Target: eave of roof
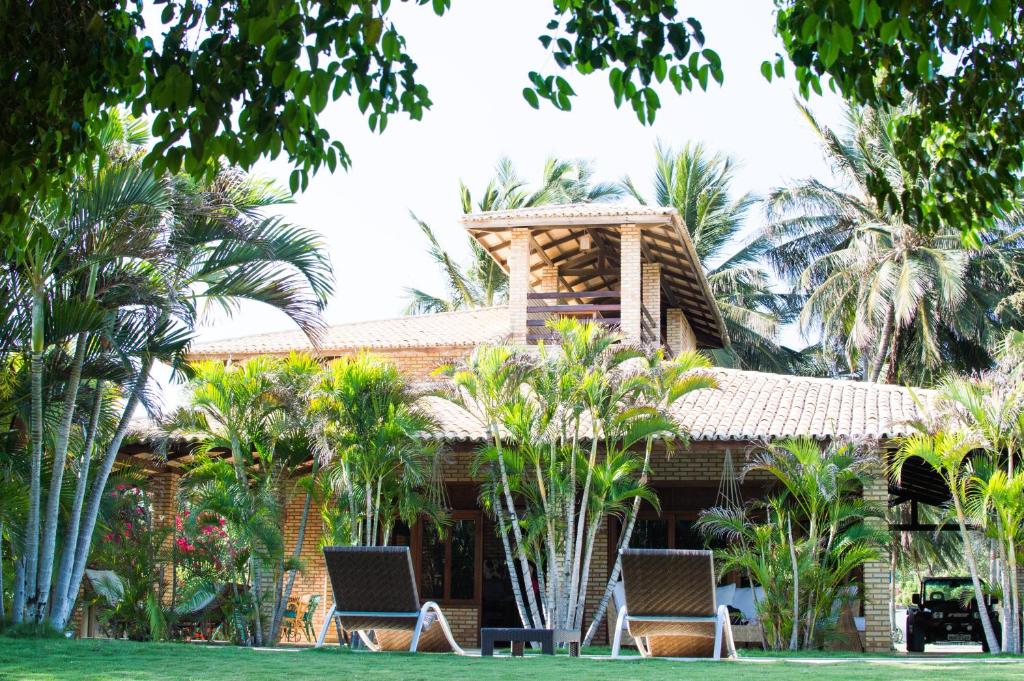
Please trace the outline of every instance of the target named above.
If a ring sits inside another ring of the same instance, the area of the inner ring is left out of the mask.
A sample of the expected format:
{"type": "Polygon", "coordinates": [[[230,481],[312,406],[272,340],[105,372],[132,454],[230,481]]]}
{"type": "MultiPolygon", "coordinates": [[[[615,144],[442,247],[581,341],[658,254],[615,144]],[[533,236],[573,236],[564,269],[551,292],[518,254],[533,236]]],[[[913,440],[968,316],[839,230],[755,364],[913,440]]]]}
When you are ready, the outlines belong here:
{"type": "Polygon", "coordinates": [[[259,334],[196,344],[189,350],[189,360],[236,360],[258,355],[286,355],[292,352],[308,352],[321,356],[330,357],[362,350],[398,350],[422,348],[471,348],[483,343],[500,341],[508,338],[509,320],[507,306],[493,307],[428,315],[418,315],[327,326],[317,347],[313,346],[304,334],[297,330],[259,334]]]}

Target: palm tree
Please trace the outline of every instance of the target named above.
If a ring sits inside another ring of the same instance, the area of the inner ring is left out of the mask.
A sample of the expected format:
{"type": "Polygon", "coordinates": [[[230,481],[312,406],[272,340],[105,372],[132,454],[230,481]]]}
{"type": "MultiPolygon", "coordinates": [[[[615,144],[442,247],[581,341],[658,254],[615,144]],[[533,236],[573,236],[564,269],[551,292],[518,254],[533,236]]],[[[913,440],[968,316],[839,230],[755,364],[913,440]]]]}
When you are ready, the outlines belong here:
{"type": "Polygon", "coordinates": [[[741,569],[766,592],[757,607],[766,625],[765,640],[775,648],[782,648],[788,629],[790,650],[796,650],[802,638],[805,649],[814,645],[816,627],[832,613],[835,604],[849,597],[845,587],[852,573],[867,561],[879,559],[878,547],[886,542],[888,533],[868,526],[864,520],[881,512],[865,506],[858,498],[872,459],[852,445],[835,443],[824,449],[812,439],[798,438],[775,441],[753,455],[743,474],[765,473],[781,486],[781,492],[743,508],[723,507],[704,510],[698,524],[704,532],[724,538],[729,544],[719,552],[720,572],[741,569]]]}
{"type": "Polygon", "coordinates": [[[254,612],[254,644],[275,642],[299,566],[318,469],[315,457],[310,476],[301,476],[313,446],[313,424],[307,410],[322,368],[310,355],[294,353],[285,358],[256,357],[236,366],[213,362],[200,362],[193,366],[194,376],[189,384],[188,407],[178,411],[166,425],[169,431],[203,435],[199,453],[203,459],[186,475],[185,496],[199,515],[204,510],[228,519],[229,535],[250,550],[249,575],[257,602],[266,598],[259,578],[264,567],[273,571],[273,596],[269,625],[264,631],[261,613],[254,612]],[[291,557],[284,556],[282,510],[287,506],[288,486],[294,484],[306,495],[291,557]],[[249,516],[259,518],[255,531],[237,528],[249,516]],[[230,453],[229,462],[220,461],[208,454],[221,450],[230,453]],[[237,507],[227,516],[222,507],[227,499],[237,507]]]}
{"type": "MultiPolygon", "coordinates": [[[[617,186],[605,183],[594,183],[592,167],[584,161],[571,161],[549,158],[545,163],[539,189],[531,190],[524,179],[520,177],[509,159],[504,157],[497,164],[495,174],[483,191],[475,206],[470,190],[460,181],[460,200],[463,213],[503,210],[544,205],[602,201],[617,198],[623,193],[617,186]]],[[[428,240],[430,255],[444,275],[448,291],[447,296],[434,295],[417,288],[407,288],[409,303],[405,314],[433,313],[493,306],[507,300],[507,275],[484,248],[472,237],[467,238],[471,254],[468,264],[460,264],[441,244],[430,226],[414,214],[410,214],[428,240]]]]}
{"type": "MultiPolygon", "coordinates": [[[[704,355],[693,351],[683,352],[670,360],[666,358],[664,349],[658,347],[647,357],[643,358],[648,382],[645,388],[647,397],[663,415],[668,415],[673,404],[695,390],[717,388],[717,381],[710,374],[699,371],[710,367],[710,363],[704,355]]],[[[629,547],[642,499],[638,494],[625,512],[623,527],[615,562],[608,580],[604,593],[585,636],[584,645],[588,645],[600,626],[622,569],[621,550],[629,547]]],[[[648,482],[654,437],[647,437],[645,443],[645,449],[639,484],[645,487],[648,482]]],[[[677,441],[673,446],[687,446],[686,432],[678,432],[677,441]]]]}
{"type": "Polygon", "coordinates": [[[462,365],[449,369],[452,383],[447,397],[479,420],[491,439],[479,452],[474,468],[489,473],[485,501],[495,516],[520,616],[525,626],[580,629],[597,533],[607,513],[624,514],[637,497],[657,505],[645,482],[643,463],[633,448],[653,438],[677,435],[676,424],[659,409],[647,404],[650,380],[629,361],[645,359],[642,349],[621,345],[618,336],[595,324],[560,319],[549,323],[558,338],[558,351],[542,348],[537,357],[505,344],[480,346],[462,365]],[[531,560],[540,586],[539,598],[533,593],[531,560]]]}
{"type": "Polygon", "coordinates": [[[28,618],[35,623],[47,618],[56,547],[61,493],[83,372],[110,309],[109,290],[129,278],[135,262],[152,256],[165,204],[164,184],[137,165],[139,126],[114,115],[107,141],[108,162],[69,180],[65,197],[32,205],[22,238],[10,244],[4,287],[11,296],[11,311],[0,344],[4,351],[22,352],[30,357],[30,446],[29,507],[26,522],[24,555],[28,618]],[[44,510],[41,477],[45,457],[50,459],[50,482],[44,510]],[[54,374],[54,362],[63,370],[54,374]],[[52,447],[45,446],[52,437],[52,447]]]}
{"type": "Polygon", "coordinates": [[[899,448],[890,464],[893,476],[898,478],[906,462],[911,459],[920,459],[940,476],[950,493],[954,511],[970,573],[981,622],[989,651],[993,653],[1001,652],[999,642],[996,638],[984,599],[985,595],[980,579],[978,566],[968,531],[965,505],[967,492],[971,478],[969,455],[981,444],[971,435],[962,431],[940,431],[933,434],[921,433],[902,438],[899,448]]]}
{"type": "Polygon", "coordinates": [[[263,210],[285,199],[280,192],[231,170],[223,170],[213,181],[200,183],[180,178],[158,180],[140,164],[145,142],[144,127],[123,115],[114,115],[108,132],[109,158],[102,166],[73,179],[63,200],[32,206],[23,234],[3,247],[12,255],[0,271],[0,295],[7,322],[0,331],[0,353],[5,361],[14,355],[26,357],[30,379],[25,382],[27,445],[29,503],[15,589],[26,594],[26,606],[11,614],[64,628],[79,589],[106,485],[133,413],[146,394],[150,367],[158,358],[177,365],[207,302],[233,309],[239,300],[256,300],[280,308],[314,337],[331,283],[330,272],[318,235],[261,215],[263,210]],[[69,461],[77,466],[78,478],[70,515],[61,511],[61,491],[69,461]],[[101,419],[91,416],[107,413],[112,405],[121,410],[115,426],[99,438],[101,419]],[[101,443],[105,447],[93,471],[92,450],[101,443]],[[49,469],[49,497],[43,497],[42,474],[49,469]],[[67,516],[63,542],[57,542],[58,525],[67,516]]]}
{"type": "Polygon", "coordinates": [[[326,465],[324,476],[345,516],[348,542],[354,545],[388,544],[395,522],[400,519],[410,526],[419,516],[428,518],[441,528],[445,521],[438,478],[434,477],[436,449],[429,441],[430,433],[436,429],[435,423],[417,404],[418,396],[396,366],[369,353],[333,361],[319,378],[314,388],[310,410],[326,465]]]}
{"type": "MultiPolygon", "coordinates": [[[[769,474],[783,486],[785,501],[792,511],[790,518],[804,540],[808,559],[811,565],[847,568],[853,560],[861,564],[878,553],[871,547],[840,541],[855,519],[858,530],[864,526],[858,521],[879,510],[868,509],[854,499],[867,477],[872,460],[869,456],[850,444],[832,444],[824,449],[812,438],[792,438],[769,444],[764,450],[754,455],[744,469],[744,476],[754,472],[769,474]]],[[[806,594],[805,619],[803,624],[805,648],[813,645],[815,629],[822,617],[828,614],[835,599],[835,589],[849,571],[844,569],[845,574],[825,580],[815,579],[801,589],[794,581],[793,596],[806,594]]],[[[800,625],[795,621],[793,641],[800,625]]]]}
{"type": "Polygon", "coordinates": [[[978,520],[995,541],[1002,569],[998,571],[1001,581],[1003,614],[1002,619],[1003,651],[1010,653],[1020,652],[1018,563],[1017,558],[1017,549],[1024,537],[1024,472],[1017,472],[1010,477],[997,460],[980,460],[974,462],[971,478],[968,483],[965,507],[969,515],[978,520]]]}
{"type": "Polygon", "coordinates": [[[744,367],[755,370],[791,373],[796,366],[797,354],[778,343],[780,328],[795,317],[797,300],[793,295],[776,293],[761,260],[772,244],[762,235],[741,243],[745,220],[756,199],[750,194],[735,196],[733,190],[735,163],[726,156],[709,152],[702,144],[688,144],[678,151],[659,145],[656,149],[656,159],[653,197],[649,201],[628,176],[622,181],[623,188],[641,203],[673,207],[678,211],[687,229],[729,333],[732,347],[711,352],[713,359],[719,365],[744,367]]]}
{"type": "Polygon", "coordinates": [[[805,333],[819,332],[826,350],[843,359],[849,367],[871,381],[922,383],[947,370],[969,370],[991,366],[993,339],[1008,316],[998,317],[992,313],[1002,299],[1019,290],[1020,236],[1008,223],[985,235],[981,249],[966,248],[955,224],[931,233],[921,229],[912,212],[877,203],[868,187],[872,173],[881,170],[899,195],[911,176],[900,166],[893,151],[895,141],[890,135],[892,111],[849,108],[849,128],[843,135],[821,125],[805,107],[799,107],[821,140],[823,151],[842,184],[838,189],[811,178],[772,191],[765,201],[768,223],[764,233],[774,244],[766,254],[780,276],[793,283],[795,290],[806,297],[799,320],[805,333]]]}

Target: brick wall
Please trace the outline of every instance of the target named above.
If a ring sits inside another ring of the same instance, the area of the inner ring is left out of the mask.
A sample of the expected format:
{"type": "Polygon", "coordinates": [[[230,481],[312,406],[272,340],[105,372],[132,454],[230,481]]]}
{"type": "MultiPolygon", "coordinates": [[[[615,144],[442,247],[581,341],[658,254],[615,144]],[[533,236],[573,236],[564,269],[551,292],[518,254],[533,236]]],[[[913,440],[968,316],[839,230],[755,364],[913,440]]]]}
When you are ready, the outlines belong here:
{"type": "MultiPolygon", "coordinates": [[[[865,649],[869,652],[886,652],[892,650],[892,642],[888,608],[889,583],[891,578],[889,555],[882,555],[880,560],[866,563],[863,569],[864,579],[865,649]]],[[[885,509],[888,503],[888,485],[882,461],[880,457],[873,478],[865,486],[863,492],[864,500],[869,504],[885,509]]],[[[887,521],[883,518],[870,518],[868,522],[875,524],[883,524],[887,521]]]]}
{"type": "Polygon", "coordinates": [[[696,338],[682,310],[678,308],[669,308],[666,313],[666,337],[668,348],[673,355],[685,351],[697,349],[696,338]]]}
{"type": "Polygon", "coordinates": [[[559,288],[558,268],[555,266],[546,266],[541,269],[541,277],[537,290],[540,292],[558,292],[559,288]]]}
{"type": "Polygon", "coordinates": [[[511,229],[510,236],[510,244],[508,260],[509,278],[509,302],[510,326],[513,344],[525,345],[527,341],[527,296],[530,284],[529,256],[530,246],[530,230],[525,228],[511,229]]]}
{"type": "MultiPolygon", "coordinates": [[[[320,544],[324,529],[319,513],[314,505],[310,510],[305,533],[299,557],[303,567],[297,575],[289,598],[300,603],[300,612],[304,611],[311,595],[319,595],[320,601],[314,616],[315,633],[320,631],[326,611],[331,607],[332,599],[327,571],[320,544]]],[[[291,489],[286,498],[284,532],[284,549],[290,556],[297,544],[299,531],[305,497],[305,492],[296,487],[291,489]]],[[[327,640],[337,642],[336,632],[333,626],[329,631],[327,640]]],[[[305,640],[303,635],[299,640],[305,640]]]]}
{"type": "Polygon", "coordinates": [[[422,380],[431,378],[431,374],[441,365],[456,363],[469,353],[469,349],[465,347],[428,347],[420,348],[371,349],[371,352],[392,362],[412,380],[422,380]]]}
{"type": "MultiPolygon", "coordinates": [[[[177,503],[176,498],[180,476],[172,472],[162,472],[154,475],[149,482],[149,490],[151,497],[153,521],[154,525],[159,526],[173,525],[177,509],[177,503]]],[[[168,563],[163,566],[160,577],[160,596],[165,603],[170,604],[172,596],[173,570],[173,565],[168,563]]],[[[165,547],[169,550],[174,540],[174,536],[169,536],[165,547]]]]}
{"type": "Polygon", "coordinates": [[[644,306],[654,323],[654,334],[660,343],[661,333],[661,265],[656,263],[642,263],[642,301],[644,306]]]}
{"type": "Polygon", "coordinates": [[[641,338],[641,306],[642,302],[641,261],[641,231],[639,225],[621,225],[620,258],[621,322],[621,330],[627,340],[639,342],[641,338]]]}

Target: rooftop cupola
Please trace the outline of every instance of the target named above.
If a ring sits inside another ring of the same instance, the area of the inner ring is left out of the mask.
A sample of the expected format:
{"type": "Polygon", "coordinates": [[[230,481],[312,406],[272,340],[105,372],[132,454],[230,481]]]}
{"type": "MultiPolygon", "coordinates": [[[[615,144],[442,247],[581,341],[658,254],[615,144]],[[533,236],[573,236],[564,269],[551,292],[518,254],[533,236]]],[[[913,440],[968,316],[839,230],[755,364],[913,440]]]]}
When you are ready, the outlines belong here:
{"type": "Polygon", "coordinates": [[[550,318],[571,317],[588,319],[619,329],[627,341],[664,344],[673,353],[689,349],[719,348],[729,343],[724,324],[691,242],[677,212],[671,208],[592,203],[538,207],[470,214],[460,220],[467,230],[509,275],[509,310],[512,339],[519,344],[535,343],[552,335],[545,325],[550,318]]]}

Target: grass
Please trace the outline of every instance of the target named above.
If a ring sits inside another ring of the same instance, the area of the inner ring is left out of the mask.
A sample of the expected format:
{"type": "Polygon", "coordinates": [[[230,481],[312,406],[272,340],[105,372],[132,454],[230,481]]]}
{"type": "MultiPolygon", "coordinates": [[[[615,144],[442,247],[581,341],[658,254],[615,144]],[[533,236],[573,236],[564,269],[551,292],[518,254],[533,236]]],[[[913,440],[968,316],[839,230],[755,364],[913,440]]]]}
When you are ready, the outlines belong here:
{"type": "Polygon", "coordinates": [[[271,681],[286,679],[400,679],[404,681],[482,681],[529,677],[531,681],[564,680],[570,678],[616,681],[693,678],[709,681],[754,677],[759,681],[778,679],[806,679],[816,681],[851,679],[862,681],[933,679],[937,676],[1024,680],[1024,659],[983,660],[941,658],[897,661],[894,657],[865,657],[855,660],[813,656],[795,660],[777,659],[718,663],[651,660],[572,659],[565,656],[487,659],[446,655],[428,655],[355,653],[333,648],[318,650],[259,651],[232,647],[100,640],[37,640],[0,637],[0,679],[36,681],[52,680],[113,681],[197,680],[201,679],[271,681]]]}

